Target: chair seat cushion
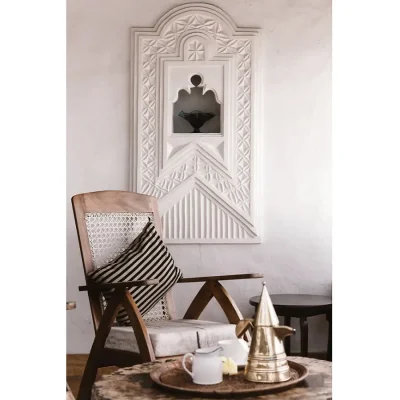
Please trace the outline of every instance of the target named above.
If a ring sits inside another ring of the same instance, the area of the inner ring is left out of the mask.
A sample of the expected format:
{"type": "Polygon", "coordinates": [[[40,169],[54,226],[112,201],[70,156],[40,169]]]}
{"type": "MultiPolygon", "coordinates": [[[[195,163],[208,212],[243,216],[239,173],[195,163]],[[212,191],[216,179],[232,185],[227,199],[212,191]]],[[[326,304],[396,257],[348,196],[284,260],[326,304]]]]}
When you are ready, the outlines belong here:
{"type": "MultiPolygon", "coordinates": [[[[109,263],[87,274],[91,280],[97,283],[115,283],[127,281],[154,279],[159,279],[159,285],[132,287],[129,290],[142,316],[143,316],[155,306],[182,276],[181,270],[175,266],[174,260],[151,222],[148,222],[142,231],[122,253],[109,263]]],[[[128,315],[123,307],[119,311],[116,318],[118,326],[130,326],[130,321],[128,315]]],[[[103,292],[106,302],[110,300],[113,290],[103,292]]]]}
{"type": "MultiPolygon", "coordinates": [[[[199,320],[170,320],[168,321],[148,322],[146,325],[156,357],[167,357],[180,355],[189,352],[193,352],[198,348],[197,337],[197,331],[199,335],[200,347],[211,347],[217,345],[218,341],[223,340],[236,338],[235,330],[236,326],[233,324],[228,324],[199,320]]],[[[136,340],[132,327],[121,327],[112,327],[106,343],[106,347],[116,349],[135,352],[139,352],[138,346],[136,340]]]]}

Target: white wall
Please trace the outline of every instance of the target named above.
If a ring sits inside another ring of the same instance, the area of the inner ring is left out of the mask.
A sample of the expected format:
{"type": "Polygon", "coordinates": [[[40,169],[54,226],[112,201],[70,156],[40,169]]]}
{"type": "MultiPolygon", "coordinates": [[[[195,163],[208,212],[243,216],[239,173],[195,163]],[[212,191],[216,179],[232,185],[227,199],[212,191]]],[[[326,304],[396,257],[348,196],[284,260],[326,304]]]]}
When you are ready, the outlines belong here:
{"type": "MultiPolygon", "coordinates": [[[[239,26],[258,26],[264,29],[265,37],[263,44],[266,57],[267,78],[265,84],[264,180],[265,192],[263,224],[264,236],[261,245],[177,245],[169,247],[177,263],[187,276],[253,272],[263,272],[270,293],[296,293],[331,294],[331,4],[330,0],[220,0],[211,2],[224,9],[239,26]]],[[[70,199],[74,194],[105,189],[127,190],[129,171],[129,27],[134,26],[146,27],[153,26],[161,15],[172,7],[191,1],[127,0],[69,0],[67,20],[67,119],[67,290],[68,300],[77,300],[77,310],[67,312],[67,353],[88,353],[94,335],[86,293],[78,292],[77,286],[84,283],[83,273],[70,199]]],[[[260,292],[260,280],[227,282],[226,286],[233,296],[245,316],[252,316],[253,309],[247,300],[260,292]]],[[[310,318],[310,351],[325,351],[327,338],[327,323],[323,317],[310,318]]],[[[175,294],[178,316],[182,315],[199,284],[178,285],[175,294]]],[[[225,319],[213,302],[206,311],[204,318],[225,319]]],[[[294,350],[298,349],[299,339],[299,334],[294,339],[294,350]]]]}

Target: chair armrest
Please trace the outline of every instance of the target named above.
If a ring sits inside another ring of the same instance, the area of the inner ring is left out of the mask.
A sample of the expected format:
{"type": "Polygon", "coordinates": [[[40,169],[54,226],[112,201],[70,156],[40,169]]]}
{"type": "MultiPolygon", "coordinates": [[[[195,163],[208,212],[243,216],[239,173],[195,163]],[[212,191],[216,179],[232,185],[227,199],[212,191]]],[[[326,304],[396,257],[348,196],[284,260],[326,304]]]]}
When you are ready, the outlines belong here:
{"type": "Polygon", "coordinates": [[[101,292],[105,290],[111,289],[124,288],[129,288],[135,286],[144,286],[155,285],[159,284],[159,279],[150,279],[148,280],[130,281],[114,283],[102,283],[104,284],[91,283],[85,286],[79,286],[79,291],[94,291],[101,292]]]}
{"type": "Polygon", "coordinates": [[[265,276],[262,274],[257,273],[254,273],[250,274],[240,274],[232,275],[212,276],[198,277],[186,278],[182,278],[177,282],[180,283],[203,282],[212,281],[232,280],[245,279],[251,279],[262,278],[265,276]]]}

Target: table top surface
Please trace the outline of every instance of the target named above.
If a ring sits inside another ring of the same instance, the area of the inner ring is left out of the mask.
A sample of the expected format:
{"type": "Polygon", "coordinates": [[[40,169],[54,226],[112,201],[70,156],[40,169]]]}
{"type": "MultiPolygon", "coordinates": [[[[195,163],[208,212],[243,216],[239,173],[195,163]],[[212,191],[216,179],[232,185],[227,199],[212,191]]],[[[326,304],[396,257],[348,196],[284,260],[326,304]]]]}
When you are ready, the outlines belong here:
{"type": "MultiPolygon", "coordinates": [[[[332,305],[332,298],[328,296],[313,295],[299,294],[277,294],[275,295],[270,295],[271,300],[274,306],[281,306],[304,307],[315,307],[319,306],[332,305]]],[[[255,296],[250,299],[250,304],[256,307],[259,303],[260,296],[255,296]]]]}
{"type": "MultiPolygon", "coordinates": [[[[183,399],[188,400],[188,394],[168,392],[157,387],[152,381],[149,374],[153,369],[158,367],[164,362],[172,361],[172,357],[170,360],[141,364],[132,367],[120,369],[109,375],[104,376],[94,383],[92,390],[92,400],[134,400],[164,400],[183,399]]],[[[313,399],[328,400],[332,400],[332,374],[331,369],[332,363],[327,361],[301,357],[288,357],[288,359],[306,366],[309,370],[309,374],[307,378],[297,386],[281,392],[253,397],[244,397],[241,399],[274,400],[302,400],[313,399]]],[[[204,400],[204,397],[189,397],[193,400],[204,400]]]]}

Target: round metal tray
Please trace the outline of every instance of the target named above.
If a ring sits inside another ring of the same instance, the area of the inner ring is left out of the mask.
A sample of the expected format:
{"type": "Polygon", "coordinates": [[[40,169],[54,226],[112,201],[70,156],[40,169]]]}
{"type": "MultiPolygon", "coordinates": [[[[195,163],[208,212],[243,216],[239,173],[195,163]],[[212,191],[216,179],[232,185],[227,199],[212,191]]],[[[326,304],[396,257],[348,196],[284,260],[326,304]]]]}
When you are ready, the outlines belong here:
{"type": "Polygon", "coordinates": [[[304,366],[292,361],[288,361],[291,373],[291,377],[289,381],[278,383],[257,383],[244,380],[244,370],[240,370],[238,374],[232,376],[224,375],[223,382],[215,385],[198,385],[193,383],[191,378],[183,369],[180,361],[167,363],[151,372],[150,376],[153,382],[161,388],[167,390],[211,398],[221,398],[255,396],[285,390],[295,386],[305,379],[308,374],[308,369],[304,366]]]}

